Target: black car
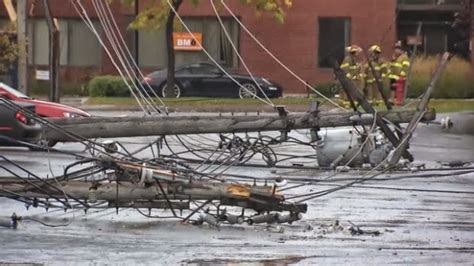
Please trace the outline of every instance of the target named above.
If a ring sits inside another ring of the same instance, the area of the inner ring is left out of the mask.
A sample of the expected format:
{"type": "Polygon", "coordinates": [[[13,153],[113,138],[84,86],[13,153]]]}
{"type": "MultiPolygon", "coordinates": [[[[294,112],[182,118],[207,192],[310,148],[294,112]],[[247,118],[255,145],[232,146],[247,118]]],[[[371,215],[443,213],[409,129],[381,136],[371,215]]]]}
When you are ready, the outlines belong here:
{"type": "Polygon", "coordinates": [[[10,139],[34,143],[38,142],[40,138],[42,130],[41,126],[32,119],[27,116],[23,110],[26,109],[32,112],[35,112],[35,105],[27,103],[11,102],[16,104],[18,106],[12,107],[10,105],[0,100],[0,146],[17,146],[18,144],[9,140],[10,139]]]}
{"type": "MultiPolygon", "coordinates": [[[[214,65],[209,63],[193,63],[195,64],[183,65],[176,68],[175,73],[176,84],[174,90],[174,97],[192,96],[211,97],[229,97],[252,98],[264,96],[260,87],[266,95],[271,98],[282,97],[282,88],[276,84],[264,78],[254,76],[255,82],[250,76],[235,74],[231,74],[232,78],[228,76],[220,69],[214,65]],[[236,80],[240,85],[235,82],[236,80]]],[[[153,72],[144,78],[151,86],[158,96],[166,96],[165,87],[166,89],[167,69],[157,71],[153,72]]]]}

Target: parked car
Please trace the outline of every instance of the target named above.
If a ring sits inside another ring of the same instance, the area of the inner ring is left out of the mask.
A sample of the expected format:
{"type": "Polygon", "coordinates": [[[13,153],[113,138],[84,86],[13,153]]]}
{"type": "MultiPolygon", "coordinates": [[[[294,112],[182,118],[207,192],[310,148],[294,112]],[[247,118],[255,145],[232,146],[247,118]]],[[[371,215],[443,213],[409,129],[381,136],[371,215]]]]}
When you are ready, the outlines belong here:
{"type": "Polygon", "coordinates": [[[8,138],[26,142],[37,143],[40,138],[42,130],[41,126],[32,119],[27,117],[21,108],[27,109],[32,112],[36,111],[35,110],[35,105],[30,103],[13,102],[19,106],[17,107],[12,107],[8,106],[5,102],[0,101],[0,146],[17,146],[18,144],[7,139],[8,138]],[[3,139],[1,136],[8,137],[3,139]]]}
{"type": "Polygon", "coordinates": [[[62,104],[39,100],[29,97],[5,84],[0,81],[0,97],[4,97],[12,101],[30,103],[35,105],[37,114],[43,117],[49,117],[53,118],[65,117],[69,118],[80,117],[89,117],[90,114],[77,108],[72,107],[62,104]]]}
{"type": "MultiPolygon", "coordinates": [[[[282,96],[282,88],[275,83],[265,78],[259,77],[255,77],[256,83],[250,76],[231,73],[231,76],[242,85],[242,87],[237,84],[215,65],[208,63],[196,63],[194,64],[183,65],[176,68],[175,73],[176,83],[173,91],[176,98],[184,96],[224,97],[255,98],[255,94],[262,98],[263,94],[257,85],[261,87],[264,93],[269,97],[274,98],[282,96]]],[[[166,91],[167,69],[157,71],[153,72],[144,78],[151,86],[154,91],[159,95],[165,97],[166,91]]]]}

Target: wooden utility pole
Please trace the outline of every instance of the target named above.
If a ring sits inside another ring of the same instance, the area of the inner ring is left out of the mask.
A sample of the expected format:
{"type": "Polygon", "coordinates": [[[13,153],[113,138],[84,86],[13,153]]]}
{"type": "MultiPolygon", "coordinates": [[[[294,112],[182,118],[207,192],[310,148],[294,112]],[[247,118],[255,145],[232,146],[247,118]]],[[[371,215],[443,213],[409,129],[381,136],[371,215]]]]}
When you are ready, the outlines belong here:
{"type": "MultiPolygon", "coordinates": [[[[107,138],[120,137],[143,136],[173,135],[184,134],[229,133],[271,131],[287,131],[295,129],[305,129],[359,125],[371,125],[374,120],[373,114],[347,113],[320,113],[316,114],[312,113],[294,114],[289,114],[285,116],[272,115],[230,116],[213,116],[151,117],[115,117],[111,118],[101,117],[95,117],[72,119],[55,119],[54,122],[62,128],[85,138],[107,138]]],[[[399,112],[378,112],[379,120],[386,119],[394,123],[408,123],[412,118],[415,111],[403,111],[399,112]]],[[[73,137],[51,128],[46,128],[44,133],[45,139],[59,141],[76,141],[73,137]]],[[[423,121],[431,121],[435,119],[434,111],[424,114],[423,121]]]]}
{"type": "MultiPolygon", "coordinates": [[[[334,62],[334,73],[336,77],[345,91],[347,95],[358,102],[366,112],[370,113],[376,116],[376,123],[387,138],[391,142],[394,147],[398,146],[400,141],[394,133],[380,115],[367,100],[364,96],[361,91],[358,90],[353,82],[346,77],[346,73],[342,70],[337,62],[334,62]]],[[[413,156],[405,149],[402,156],[410,161],[414,160],[413,156]]],[[[393,121],[391,122],[397,123],[397,121],[393,121]]]]}
{"type": "Polygon", "coordinates": [[[27,43],[26,39],[27,27],[27,14],[26,10],[27,0],[17,0],[17,32],[18,54],[18,71],[17,75],[18,83],[18,87],[17,89],[25,94],[28,94],[27,77],[27,43]]]}
{"type": "Polygon", "coordinates": [[[412,119],[407,127],[403,136],[401,139],[400,147],[395,151],[389,162],[390,165],[395,165],[399,160],[401,156],[406,150],[412,133],[415,129],[418,121],[423,114],[426,110],[428,104],[432,93],[435,87],[437,82],[441,76],[449,61],[450,57],[450,53],[444,53],[444,54],[433,75],[428,87],[419,103],[417,107],[417,113],[412,119]]]}
{"type": "Polygon", "coordinates": [[[57,20],[52,18],[49,0],[43,0],[45,12],[46,19],[49,31],[49,62],[50,92],[49,97],[50,101],[56,102],[60,102],[59,79],[59,63],[60,58],[59,27],[57,20]]]}

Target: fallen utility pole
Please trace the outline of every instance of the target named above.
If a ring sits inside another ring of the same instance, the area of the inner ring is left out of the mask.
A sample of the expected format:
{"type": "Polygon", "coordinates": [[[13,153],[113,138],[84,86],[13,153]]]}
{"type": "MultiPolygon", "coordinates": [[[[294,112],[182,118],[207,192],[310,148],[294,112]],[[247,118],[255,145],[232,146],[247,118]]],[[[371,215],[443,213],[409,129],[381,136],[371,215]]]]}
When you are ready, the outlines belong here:
{"type": "MultiPolygon", "coordinates": [[[[394,147],[398,146],[400,141],[384,120],[382,116],[377,112],[364,96],[361,91],[359,91],[354,83],[346,77],[346,73],[342,70],[337,62],[334,62],[334,73],[336,77],[339,81],[346,94],[351,96],[351,98],[356,100],[362,107],[365,111],[376,116],[376,123],[387,138],[391,142],[394,147]]],[[[403,153],[403,157],[410,161],[414,160],[413,156],[406,150],[403,153]]],[[[390,121],[393,123],[401,123],[403,122],[397,121],[390,121]]]]}
{"type": "Polygon", "coordinates": [[[427,89],[424,94],[417,107],[417,112],[408,125],[406,129],[404,134],[401,139],[402,143],[401,143],[399,148],[395,151],[391,158],[389,162],[390,165],[395,165],[399,160],[402,154],[406,149],[412,134],[415,129],[419,119],[425,111],[429,102],[431,95],[435,87],[437,82],[441,76],[448,63],[451,56],[449,53],[444,53],[435,71],[427,89]]]}
{"type": "MultiPolygon", "coordinates": [[[[222,115],[214,116],[187,116],[147,117],[115,117],[111,118],[97,117],[70,119],[60,119],[52,120],[63,129],[85,138],[107,138],[141,136],[176,135],[185,134],[230,133],[274,131],[289,131],[295,129],[310,129],[328,127],[335,127],[372,124],[374,120],[373,114],[318,112],[311,112],[302,114],[272,115],[226,116],[222,115]]],[[[379,120],[386,119],[394,123],[407,123],[413,119],[415,111],[381,112],[377,114],[379,120]]],[[[46,128],[44,134],[45,139],[64,142],[77,140],[67,134],[52,128],[46,128]]],[[[434,109],[423,114],[422,122],[434,121],[435,117],[434,109]]]]}

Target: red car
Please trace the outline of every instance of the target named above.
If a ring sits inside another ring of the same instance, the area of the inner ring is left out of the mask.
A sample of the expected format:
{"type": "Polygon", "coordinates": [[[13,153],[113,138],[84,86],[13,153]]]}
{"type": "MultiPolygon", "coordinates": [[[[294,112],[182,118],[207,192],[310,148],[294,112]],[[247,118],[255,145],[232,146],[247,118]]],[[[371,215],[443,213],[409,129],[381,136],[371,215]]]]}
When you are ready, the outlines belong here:
{"type": "Polygon", "coordinates": [[[79,109],[65,105],[51,102],[34,99],[27,96],[20,92],[1,82],[0,83],[0,97],[5,97],[12,101],[30,103],[36,105],[36,113],[41,116],[44,117],[62,118],[65,117],[69,118],[82,117],[90,117],[90,114],[79,109]]]}

